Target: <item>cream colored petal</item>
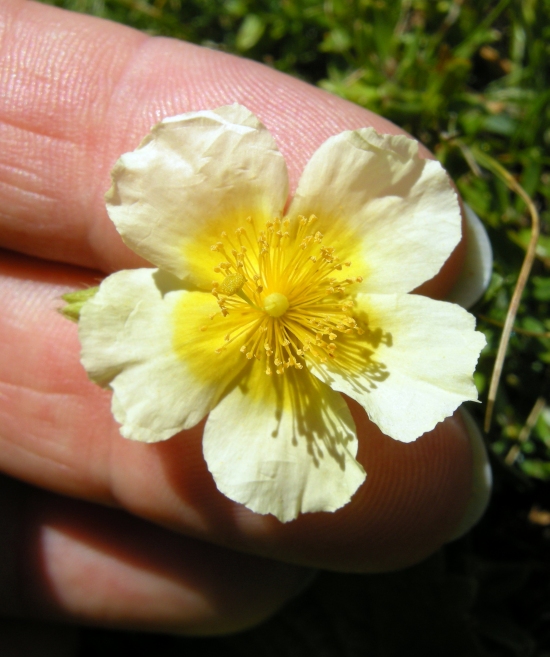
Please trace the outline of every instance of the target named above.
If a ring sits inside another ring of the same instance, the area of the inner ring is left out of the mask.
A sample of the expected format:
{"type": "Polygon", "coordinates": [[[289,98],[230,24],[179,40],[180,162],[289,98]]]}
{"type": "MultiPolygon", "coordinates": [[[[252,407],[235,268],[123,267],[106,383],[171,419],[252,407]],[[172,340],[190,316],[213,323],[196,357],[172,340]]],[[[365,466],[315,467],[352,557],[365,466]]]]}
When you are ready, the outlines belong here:
{"type": "Polygon", "coordinates": [[[312,371],[334,389],[345,393],[359,402],[371,418],[387,436],[405,442],[413,441],[450,415],[464,401],[477,399],[477,392],[473,380],[473,373],[481,350],[485,344],[484,335],[475,331],[475,318],[459,306],[416,295],[357,295],[357,317],[367,328],[362,336],[346,336],[336,350],[336,358],[328,364],[312,367],[312,371]]]}
{"type": "Polygon", "coordinates": [[[287,172],[285,162],[269,132],[250,111],[238,104],[211,111],[199,111],[168,118],[154,127],[138,149],[121,157],[112,171],[113,184],[106,196],[108,213],[126,243],[137,253],[160,268],[209,291],[214,276],[212,269],[225,259],[209,248],[219,240],[222,230],[231,235],[250,215],[260,223],[282,213],[288,194],[287,172]]]}
{"type": "Polygon", "coordinates": [[[82,362],[92,380],[113,390],[112,412],[121,426],[121,434],[127,438],[147,442],[164,440],[198,423],[218,401],[224,390],[247,361],[238,351],[239,343],[217,355],[214,350],[224,344],[224,337],[237,318],[222,318],[219,313],[211,320],[210,315],[218,310],[215,300],[209,293],[189,292],[178,288],[179,281],[172,276],[152,269],[120,271],[108,277],[101,285],[98,293],[83,307],[79,324],[79,335],[82,346],[82,362]]]}
{"type": "Polygon", "coordinates": [[[326,141],[311,158],[305,169],[288,215],[317,215],[316,229],[324,235],[324,245],[335,249],[335,254],[344,261],[351,261],[350,276],[364,276],[363,290],[372,293],[404,293],[410,291],[437,273],[461,238],[461,218],[456,195],[445,172],[438,162],[420,159],[416,142],[404,136],[380,135],[370,128],[345,132],[326,141]]]}
{"type": "Polygon", "coordinates": [[[300,513],[336,510],[348,503],[366,476],[362,467],[354,458],[357,452],[357,442],[354,423],[346,403],[340,395],[318,381],[306,371],[288,370],[284,375],[267,377],[261,364],[255,362],[250,371],[210,414],[205,428],[203,448],[206,461],[218,488],[226,496],[260,514],[273,514],[283,522],[295,519],[300,513]]]}

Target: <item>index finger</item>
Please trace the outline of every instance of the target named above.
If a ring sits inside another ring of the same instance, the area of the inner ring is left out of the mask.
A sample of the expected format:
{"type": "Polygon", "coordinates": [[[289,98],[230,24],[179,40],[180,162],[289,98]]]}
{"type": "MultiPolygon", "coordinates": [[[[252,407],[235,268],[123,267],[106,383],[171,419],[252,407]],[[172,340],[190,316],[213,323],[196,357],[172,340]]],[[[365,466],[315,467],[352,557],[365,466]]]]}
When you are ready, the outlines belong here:
{"type": "MultiPolygon", "coordinates": [[[[109,172],[120,154],[136,147],[152,125],[167,116],[239,102],[257,114],[274,136],[288,164],[291,193],[304,166],[315,149],[330,136],[346,129],[374,126],[379,132],[402,133],[400,129],[374,114],[264,66],[242,59],[177,41],[150,38],[132,29],[21,0],[12,0],[2,5],[0,43],[5,64],[0,79],[0,135],[3,145],[0,162],[0,246],[29,254],[107,271],[136,266],[144,263],[124,246],[106,214],[103,197],[109,186],[109,172]]],[[[427,291],[440,298],[450,288],[459,269],[462,252],[459,246],[427,291]]]]}

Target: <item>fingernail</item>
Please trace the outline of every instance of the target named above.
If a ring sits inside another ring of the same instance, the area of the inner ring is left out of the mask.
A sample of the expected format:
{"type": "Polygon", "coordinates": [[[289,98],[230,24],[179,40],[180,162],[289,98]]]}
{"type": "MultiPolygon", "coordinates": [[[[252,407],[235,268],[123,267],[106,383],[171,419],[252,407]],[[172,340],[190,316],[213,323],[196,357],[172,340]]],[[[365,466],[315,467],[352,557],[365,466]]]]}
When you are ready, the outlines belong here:
{"type": "Polygon", "coordinates": [[[481,221],[469,206],[464,204],[465,213],[466,251],[465,259],[461,273],[453,288],[447,296],[447,300],[460,305],[467,309],[479,300],[487,288],[491,279],[493,260],[492,248],[486,231],[481,221]]]}
{"type": "Polygon", "coordinates": [[[473,462],[472,485],[471,496],[461,521],[448,542],[458,539],[468,532],[482,517],[488,505],[492,489],[492,474],[487,453],[481,432],[470,414],[465,409],[459,409],[467,430],[471,445],[473,462]]]}

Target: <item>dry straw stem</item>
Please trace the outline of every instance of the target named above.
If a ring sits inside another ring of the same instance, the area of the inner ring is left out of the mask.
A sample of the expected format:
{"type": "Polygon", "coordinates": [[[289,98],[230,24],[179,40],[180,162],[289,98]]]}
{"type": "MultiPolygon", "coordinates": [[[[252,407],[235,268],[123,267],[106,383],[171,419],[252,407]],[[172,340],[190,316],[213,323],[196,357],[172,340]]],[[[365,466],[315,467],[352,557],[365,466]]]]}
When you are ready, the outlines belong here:
{"type": "Polygon", "coordinates": [[[533,428],[546,405],[546,399],[541,396],[536,401],[518,437],[518,443],[512,446],[508,452],[504,460],[507,465],[513,465],[521,450],[521,444],[527,441],[533,428]]]}
{"type": "Polygon", "coordinates": [[[502,180],[510,189],[521,197],[528,207],[531,217],[531,236],[508,310],[504,325],[492,375],[488,396],[484,425],[485,432],[489,432],[498,387],[508,344],[513,327],[520,300],[528,279],[536,254],[536,248],[540,230],[540,222],[538,213],[534,204],[529,196],[513,176],[496,161],[477,147],[473,145],[471,152],[478,164],[489,170],[502,180]]]}
{"type": "MultiPolygon", "coordinates": [[[[530,337],[541,338],[546,339],[550,338],[550,331],[545,332],[543,331],[533,331],[514,326],[512,329],[513,332],[522,335],[530,337]]],[[[504,323],[494,319],[482,314],[478,314],[477,317],[484,322],[491,324],[500,328],[504,328],[504,323]]]]}

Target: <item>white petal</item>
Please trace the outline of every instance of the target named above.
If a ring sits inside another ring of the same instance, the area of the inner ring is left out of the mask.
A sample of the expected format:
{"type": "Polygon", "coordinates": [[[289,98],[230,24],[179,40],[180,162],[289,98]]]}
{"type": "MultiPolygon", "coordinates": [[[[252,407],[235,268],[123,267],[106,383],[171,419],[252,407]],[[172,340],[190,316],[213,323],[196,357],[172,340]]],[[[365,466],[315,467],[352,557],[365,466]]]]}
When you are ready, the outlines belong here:
{"type": "Polygon", "coordinates": [[[447,300],[460,305],[465,308],[470,308],[479,300],[487,288],[491,279],[493,260],[492,247],[487,233],[480,219],[469,206],[465,204],[466,230],[466,255],[460,275],[452,289],[447,296],[447,300]]]}
{"type": "Polygon", "coordinates": [[[137,253],[160,268],[205,289],[210,290],[214,267],[220,263],[220,255],[210,251],[210,246],[218,241],[223,230],[231,234],[249,215],[262,222],[282,213],[288,194],[287,172],[285,162],[269,132],[250,111],[238,104],[209,111],[195,112],[169,118],[155,126],[138,149],[121,157],[112,172],[113,184],[106,196],[109,215],[126,243],[137,253]]]}
{"type": "Polygon", "coordinates": [[[485,343],[484,335],[475,331],[475,318],[459,306],[416,295],[357,295],[357,318],[369,325],[363,336],[346,336],[336,351],[336,358],[327,364],[312,367],[312,371],[334,389],[345,393],[360,403],[368,413],[369,417],[386,435],[404,442],[413,441],[450,415],[464,401],[477,399],[477,392],[472,378],[479,354],[485,343]]]}
{"type": "Polygon", "coordinates": [[[190,428],[199,422],[218,401],[225,388],[247,362],[237,348],[216,355],[215,348],[222,345],[231,322],[219,316],[212,321],[209,317],[219,309],[212,295],[178,289],[176,277],[151,269],[120,271],[108,277],[101,285],[95,297],[86,303],[81,313],[79,331],[82,348],[82,362],[89,375],[96,383],[113,388],[112,412],[122,425],[121,434],[128,438],[145,442],[154,442],[167,439],[183,429],[190,428]]]}
{"type": "Polygon", "coordinates": [[[364,276],[363,289],[371,293],[406,293],[433,277],[440,269],[461,238],[461,218],[456,195],[444,170],[438,162],[418,157],[418,143],[404,136],[380,135],[370,128],[360,130],[345,132],[326,141],[313,156],[306,166],[288,215],[317,215],[316,229],[324,235],[324,246],[333,247],[337,256],[352,263],[351,268],[346,270],[352,276],[364,276]]]}
{"type": "Polygon", "coordinates": [[[205,429],[203,444],[205,458],[219,490],[228,497],[261,514],[271,513],[284,522],[295,519],[300,513],[337,510],[349,501],[366,476],[362,467],[354,458],[357,452],[357,442],[353,420],[345,402],[340,395],[318,381],[306,371],[288,370],[284,375],[268,377],[259,363],[254,363],[247,376],[221,402],[210,414],[205,429]]]}

